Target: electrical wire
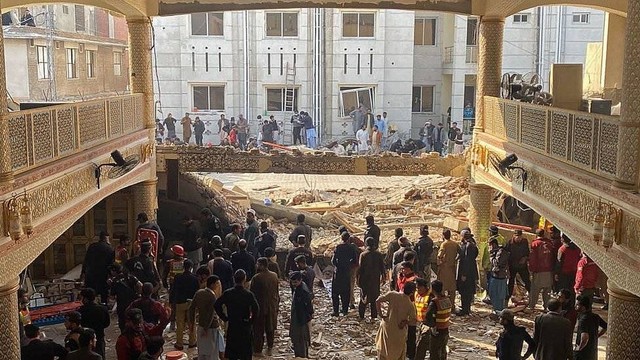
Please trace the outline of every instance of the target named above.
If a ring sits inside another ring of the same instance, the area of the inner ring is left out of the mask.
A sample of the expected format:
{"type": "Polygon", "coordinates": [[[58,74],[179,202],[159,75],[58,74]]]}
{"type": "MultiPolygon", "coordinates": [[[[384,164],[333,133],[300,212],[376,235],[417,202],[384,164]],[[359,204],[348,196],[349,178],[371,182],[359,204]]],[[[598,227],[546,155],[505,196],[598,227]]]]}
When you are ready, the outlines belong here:
{"type": "MultiPolygon", "coordinates": [[[[158,69],[157,51],[156,46],[156,40],[155,29],[152,18],[150,20],[151,29],[152,35],[152,45],[150,50],[154,51],[153,52],[153,59],[155,76],[158,95],[158,111],[163,115],[162,106],[162,100],[161,102],[162,95],[159,76],[158,69]]],[[[156,118],[157,114],[158,113],[154,114],[154,118],[156,118]]]]}

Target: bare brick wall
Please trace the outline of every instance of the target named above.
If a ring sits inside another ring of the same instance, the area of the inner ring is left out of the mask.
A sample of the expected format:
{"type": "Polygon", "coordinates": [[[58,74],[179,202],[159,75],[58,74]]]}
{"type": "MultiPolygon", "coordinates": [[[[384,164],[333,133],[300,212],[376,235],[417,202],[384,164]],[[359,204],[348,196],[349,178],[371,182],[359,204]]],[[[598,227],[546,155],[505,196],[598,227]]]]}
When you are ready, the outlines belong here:
{"type": "MultiPolygon", "coordinates": [[[[114,76],[114,45],[98,45],[95,63],[95,78],[87,78],[87,71],[86,50],[81,53],[77,51],[77,78],[67,79],[66,49],[63,42],[59,42],[59,48],[52,47],[54,61],[56,90],[58,100],[78,100],[82,98],[87,99],[108,95],[112,95],[117,92],[121,94],[127,91],[129,80],[129,51],[123,47],[116,47],[122,50],[122,64],[120,76],[114,76]]],[[[47,92],[49,88],[49,80],[38,80],[37,74],[36,47],[28,47],[28,58],[30,90],[30,98],[35,101],[46,101],[43,91],[47,92]]]]}

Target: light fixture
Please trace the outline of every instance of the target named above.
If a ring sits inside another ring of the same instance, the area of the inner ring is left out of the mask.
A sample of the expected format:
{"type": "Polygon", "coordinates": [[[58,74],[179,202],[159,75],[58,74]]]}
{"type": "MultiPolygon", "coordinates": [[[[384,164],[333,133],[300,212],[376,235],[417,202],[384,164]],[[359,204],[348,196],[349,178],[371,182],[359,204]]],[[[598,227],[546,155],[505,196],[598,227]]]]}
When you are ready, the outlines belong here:
{"type": "Polygon", "coordinates": [[[109,170],[108,177],[114,179],[119,177],[125,174],[130,171],[137,166],[140,161],[140,157],[136,155],[127,156],[126,160],[118,150],[114,150],[110,155],[114,162],[97,165],[94,171],[94,175],[97,183],[97,188],[100,189],[101,167],[108,166],[113,168],[109,170]]]}
{"type": "Polygon", "coordinates": [[[603,229],[605,218],[603,214],[602,204],[599,204],[598,209],[592,220],[592,233],[594,242],[598,244],[602,241],[603,237],[603,229]]]}
{"type": "Polygon", "coordinates": [[[32,212],[28,195],[27,196],[26,189],[23,195],[18,195],[12,194],[12,197],[3,204],[3,219],[4,227],[6,230],[5,236],[7,235],[11,237],[11,239],[17,242],[25,232],[29,237],[33,232],[33,223],[32,212]]]}
{"type": "Polygon", "coordinates": [[[608,249],[613,246],[614,243],[619,243],[619,238],[621,233],[620,228],[622,221],[622,210],[614,207],[612,203],[608,204],[604,204],[605,211],[605,215],[602,227],[602,246],[608,249]]]}
{"type": "Polygon", "coordinates": [[[520,173],[518,177],[522,180],[522,190],[524,193],[526,183],[528,176],[527,171],[522,167],[512,165],[518,161],[518,157],[514,154],[510,154],[496,164],[497,170],[502,174],[507,174],[514,170],[519,170],[520,173]]]}

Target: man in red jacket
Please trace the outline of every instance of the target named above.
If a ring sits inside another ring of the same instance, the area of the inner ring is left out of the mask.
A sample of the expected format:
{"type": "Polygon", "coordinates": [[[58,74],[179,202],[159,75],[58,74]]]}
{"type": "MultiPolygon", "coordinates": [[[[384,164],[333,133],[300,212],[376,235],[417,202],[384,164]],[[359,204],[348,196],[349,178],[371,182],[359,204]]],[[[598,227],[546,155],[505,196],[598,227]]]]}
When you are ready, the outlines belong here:
{"type": "Polygon", "coordinates": [[[539,294],[542,290],[543,306],[545,310],[550,297],[550,291],[553,284],[553,270],[555,262],[554,256],[553,245],[550,239],[546,238],[544,229],[538,229],[536,232],[537,238],[531,243],[531,251],[529,261],[529,268],[533,278],[531,288],[529,303],[529,309],[534,309],[538,301],[539,294]]]}
{"type": "Polygon", "coordinates": [[[577,265],[577,269],[574,288],[576,295],[581,295],[589,297],[592,301],[596,290],[596,286],[598,279],[599,272],[597,264],[584,253],[577,265]]]}
{"type": "Polygon", "coordinates": [[[581,257],[581,250],[563,233],[562,238],[563,244],[558,251],[557,260],[556,279],[559,289],[571,289],[575,282],[576,273],[577,269],[577,265],[581,257]]]}

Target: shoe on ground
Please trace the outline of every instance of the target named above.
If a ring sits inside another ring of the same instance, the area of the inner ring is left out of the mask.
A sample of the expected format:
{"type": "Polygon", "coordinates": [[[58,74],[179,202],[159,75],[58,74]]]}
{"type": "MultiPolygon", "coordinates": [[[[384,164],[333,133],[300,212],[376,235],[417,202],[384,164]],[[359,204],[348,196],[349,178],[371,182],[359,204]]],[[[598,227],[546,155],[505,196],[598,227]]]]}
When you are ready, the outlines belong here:
{"type": "Polygon", "coordinates": [[[337,312],[335,312],[330,316],[337,317],[339,316],[339,313],[337,312]]]}
{"type": "Polygon", "coordinates": [[[267,356],[272,356],[272,348],[267,348],[266,353],[267,356]]]}

